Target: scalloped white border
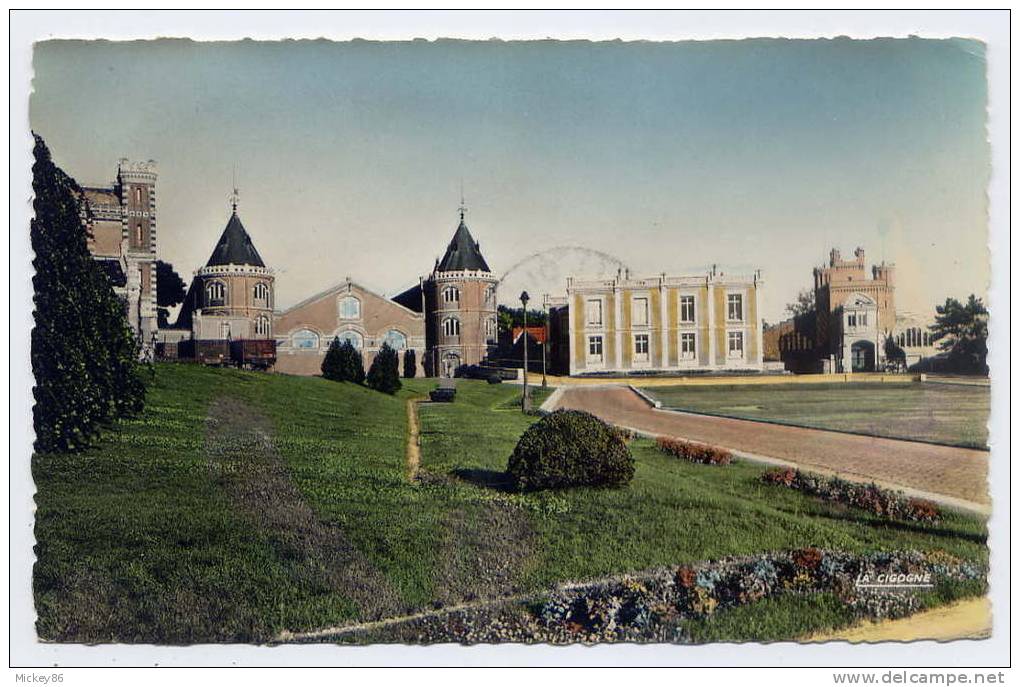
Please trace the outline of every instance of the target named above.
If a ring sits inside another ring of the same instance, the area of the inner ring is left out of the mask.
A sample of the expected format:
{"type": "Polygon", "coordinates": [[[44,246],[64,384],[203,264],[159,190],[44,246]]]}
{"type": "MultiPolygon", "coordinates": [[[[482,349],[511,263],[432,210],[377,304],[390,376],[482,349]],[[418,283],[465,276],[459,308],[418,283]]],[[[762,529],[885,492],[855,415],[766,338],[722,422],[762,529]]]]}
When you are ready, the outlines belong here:
{"type": "MultiPolygon", "coordinates": [[[[15,11],[10,15],[11,233],[8,258],[11,304],[8,337],[10,344],[10,524],[11,528],[10,607],[11,666],[51,666],[59,665],[136,666],[543,665],[715,666],[1006,665],[1009,659],[1009,424],[1010,259],[1009,242],[1009,14],[1002,11],[711,11],[677,12],[538,11],[496,12],[467,11],[239,12],[189,10],[177,12],[102,11],[70,12],[15,11]],[[989,118],[993,171],[990,187],[990,237],[992,268],[990,365],[992,370],[991,489],[995,507],[991,530],[994,631],[992,639],[946,646],[930,642],[852,646],[844,643],[748,645],[666,646],[617,645],[590,647],[505,646],[371,647],[297,646],[271,648],[243,645],[175,647],[59,645],[36,643],[31,589],[33,486],[28,459],[31,443],[31,372],[29,362],[29,333],[31,329],[31,254],[27,228],[31,213],[31,139],[28,124],[32,42],[57,37],[125,39],[186,36],[201,40],[253,38],[408,39],[412,38],[595,39],[653,40],[732,38],[755,36],[828,37],[839,35],[861,38],[918,35],[929,37],[964,36],[987,42],[989,118]]],[[[257,684],[317,678],[310,674],[263,672],[247,676],[257,684]]],[[[781,684],[760,672],[739,674],[736,679],[759,684],[781,684]]],[[[831,683],[831,671],[811,671],[823,684],[831,683]]],[[[215,682],[230,682],[235,678],[221,674],[215,682]]],[[[105,676],[121,684],[117,674],[105,676]]]]}

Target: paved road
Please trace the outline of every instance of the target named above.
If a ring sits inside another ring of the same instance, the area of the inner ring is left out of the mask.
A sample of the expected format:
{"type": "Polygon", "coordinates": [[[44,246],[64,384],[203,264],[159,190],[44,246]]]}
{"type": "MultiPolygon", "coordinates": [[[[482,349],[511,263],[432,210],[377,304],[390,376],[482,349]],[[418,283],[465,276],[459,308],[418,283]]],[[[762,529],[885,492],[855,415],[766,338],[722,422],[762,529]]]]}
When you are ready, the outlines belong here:
{"type": "Polygon", "coordinates": [[[988,453],[976,450],[770,424],[752,421],[655,410],[626,386],[565,388],[556,407],[586,410],[611,423],[654,434],[674,436],[796,464],[805,468],[837,473],[848,478],[895,485],[981,504],[988,504],[987,483],[988,453]]]}

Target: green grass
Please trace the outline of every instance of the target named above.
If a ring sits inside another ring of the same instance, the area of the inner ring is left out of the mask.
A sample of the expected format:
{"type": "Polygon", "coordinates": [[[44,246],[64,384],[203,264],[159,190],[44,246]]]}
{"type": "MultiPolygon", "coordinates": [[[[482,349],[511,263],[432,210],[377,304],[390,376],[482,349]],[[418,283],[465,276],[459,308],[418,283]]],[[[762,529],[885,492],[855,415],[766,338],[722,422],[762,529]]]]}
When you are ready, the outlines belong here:
{"type": "Polygon", "coordinates": [[[436,386],[433,380],[410,380],[396,397],[326,380],[209,369],[188,365],[158,365],[143,415],[112,427],[100,445],[80,455],[37,455],[33,459],[37,504],[35,590],[41,637],[66,641],[196,642],[266,640],[282,630],[311,630],[366,616],[350,596],[321,582],[316,561],[289,554],[270,533],[253,528],[209,465],[204,439],[209,404],[222,395],[238,399],[266,417],[278,455],[301,496],[323,522],[336,524],[409,609],[510,590],[541,590],[554,583],[732,554],[812,545],[856,551],[905,548],[941,549],[981,563],[987,559],[984,523],[974,518],[951,514],[937,527],[881,521],[785,490],[766,487],[756,480],[761,468],[741,462],[725,468],[689,464],[659,453],[649,441],[632,444],[638,468],[632,486],[618,490],[582,490],[521,496],[501,491],[502,472],[519,436],[537,418],[506,408],[520,388],[461,380],[455,403],[421,406],[423,483],[411,484],[405,478],[406,400],[436,386]]]}
{"type": "Polygon", "coordinates": [[[990,411],[990,389],[986,386],[915,383],[893,384],[796,384],[651,387],[643,389],[665,407],[756,420],[767,420],[804,426],[979,448],[987,447],[987,423],[990,411]]]}

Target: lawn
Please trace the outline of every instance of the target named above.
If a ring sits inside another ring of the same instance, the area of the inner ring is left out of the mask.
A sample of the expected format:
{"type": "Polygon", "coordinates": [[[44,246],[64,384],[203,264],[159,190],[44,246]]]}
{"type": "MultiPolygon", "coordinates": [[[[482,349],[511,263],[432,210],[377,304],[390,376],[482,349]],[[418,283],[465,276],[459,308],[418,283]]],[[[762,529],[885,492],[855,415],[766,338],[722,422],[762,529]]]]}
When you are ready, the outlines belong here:
{"type": "Polygon", "coordinates": [[[851,551],[910,548],[943,550],[981,563],[987,559],[984,522],[952,513],[937,527],[878,520],[756,481],[761,468],[744,462],[721,468],[688,464],[661,454],[647,441],[632,444],[638,470],[630,488],[519,496],[506,491],[502,472],[519,435],[535,418],[509,408],[520,387],[462,380],[454,403],[421,406],[422,473],[420,483],[408,483],[405,470],[406,400],[434,388],[433,380],[410,380],[396,397],[326,380],[158,364],[143,415],[112,427],[100,445],[80,455],[36,455],[32,461],[37,490],[35,595],[40,637],[57,641],[186,643],[204,641],[265,641],[285,630],[308,630],[483,597],[542,590],[555,583],[727,555],[814,545],[851,551]]]}
{"type": "Polygon", "coordinates": [[[652,387],[643,390],[662,403],[662,407],[755,420],[764,420],[810,427],[979,448],[987,447],[987,423],[990,411],[990,391],[988,387],[913,382],[901,384],[794,384],[652,387]]]}

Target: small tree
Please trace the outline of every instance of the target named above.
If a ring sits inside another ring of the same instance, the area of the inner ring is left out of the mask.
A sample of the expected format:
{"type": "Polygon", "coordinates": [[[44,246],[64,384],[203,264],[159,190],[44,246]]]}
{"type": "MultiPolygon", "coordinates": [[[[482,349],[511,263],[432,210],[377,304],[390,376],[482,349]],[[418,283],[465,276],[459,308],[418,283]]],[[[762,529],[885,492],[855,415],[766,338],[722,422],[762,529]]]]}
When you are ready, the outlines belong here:
{"type": "Polygon", "coordinates": [[[182,302],[185,297],[185,283],[170,263],[160,260],[156,261],[157,318],[159,327],[168,327],[169,309],[182,302]]]}
{"type": "Polygon", "coordinates": [[[947,298],[944,305],[936,307],[936,322],[930,329],[933,340],[942,342],[938,345],[941,350],[948,352],[948,359],[951,369],[965,373],[987,374],[987,320],[988,312],[981,299],[972,294],[964,305],[955,298],[947,298]]]}
{"type": "Polygon", "coordinates": [[[342,381],[348,381],[357,384],[363,384],[365,380],[365,374],[362,355],[354,345],[350,339],[344,342],[340,348],[340,365],[342,381]]]}
{"type": "Polygon", "coordinates": [[[798,292],[797,300],[786,305],[786,311],[793,317],[799,317],[805,315],[814,311],[816,306],[814,290],[808,289],[804,289],[798,292]]]}
{"type": "Polygon", "coordinates": [[[893,363],[899,367],[906,367],[906,354],[902,348],[898,345],[892,335],[888,335],[885,340],[884,349],[886,359],[889,363],[893,363]]]}
{"type": "Polygon", "coordinates": [[[321,366],[322,376],[326,379],[334,381],[343,381],[341,346],[338,337],[334,337],[329,347],[321,366]]]}
{"type": "Polygon", "coordinates": [[[369,387],[378,391],[389,394],[395,394],[402,386],[399,375],[399,365],[398,354],[389,344],[384,342],[374,359],[367,375],[366,382],[369,387]]]}
{"type": "Polygon", "coordinates": [[[416,355],[414,349],[409,349],[405,351],[403,362],[403,376],[408,379],[415,378],[417,373],[417,368],[416,355]]]}

